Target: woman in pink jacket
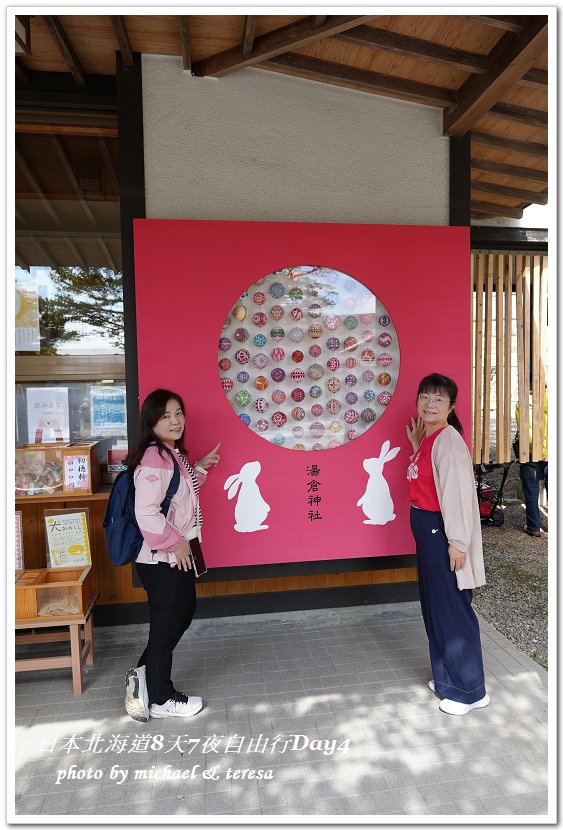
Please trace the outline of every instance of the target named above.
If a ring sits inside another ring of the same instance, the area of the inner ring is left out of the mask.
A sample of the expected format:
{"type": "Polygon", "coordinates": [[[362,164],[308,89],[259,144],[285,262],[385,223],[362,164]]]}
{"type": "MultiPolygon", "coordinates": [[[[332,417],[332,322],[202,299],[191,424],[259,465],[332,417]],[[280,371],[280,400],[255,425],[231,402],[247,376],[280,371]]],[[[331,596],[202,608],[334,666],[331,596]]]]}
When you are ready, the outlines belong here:
{"type": "Polygon", "coordinates": [[[196,607],[195,581],[188,539],[201,538],[201,513],[199,505],[199,487],[205,481],[207,470],[217,464],[219,444],[192,467],[189,463],[184,443],[185,409],[181,396],[166,389],[157,389],[148,395],[141,408],[138,438],[128,457],[128,469],[133,472],[135,485],[135,513],[144,541],[134,565],[148,597],[150,625],[148,643],[135,668],[129,670],[126,677],[125,709],[134,719],[146,722],[150,717],[193,716],[203,708],[202,697],[183,694],[175,690],[171,679],[172,657],[174,649],[191,623],[196,607]],[[177,463],[179,470],[179,486],[171,501],[166,518],[161,509],[177,463]]]}

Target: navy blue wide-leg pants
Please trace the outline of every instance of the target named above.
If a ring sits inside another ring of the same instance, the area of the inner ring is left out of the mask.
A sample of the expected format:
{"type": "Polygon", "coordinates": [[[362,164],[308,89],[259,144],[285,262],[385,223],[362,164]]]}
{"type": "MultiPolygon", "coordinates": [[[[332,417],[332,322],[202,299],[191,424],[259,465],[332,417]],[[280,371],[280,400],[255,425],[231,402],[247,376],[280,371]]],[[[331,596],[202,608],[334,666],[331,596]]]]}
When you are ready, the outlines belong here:
{"type": "Polygon", "coordinates": [[[450,571],[447,539],[441,513],[422,510],[411,506],[410,521],[416,544],[418,577],[421,608],[429,643],[431,665],[436,692],[440,697],[467,704],[478,701],[486,695],[484,673],[478,621],[472,606],[472,591],[468,589],[458,590],[455,572],[450,571]]]}

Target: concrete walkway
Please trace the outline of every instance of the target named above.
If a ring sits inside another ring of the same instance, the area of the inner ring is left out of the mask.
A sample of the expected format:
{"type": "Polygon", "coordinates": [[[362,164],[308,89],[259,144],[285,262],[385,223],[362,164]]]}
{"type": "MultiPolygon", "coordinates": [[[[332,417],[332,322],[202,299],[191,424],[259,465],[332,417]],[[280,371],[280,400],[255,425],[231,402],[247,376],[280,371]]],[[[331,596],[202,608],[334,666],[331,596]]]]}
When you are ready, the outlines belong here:
{"type": "MultiPolygon", "coordinates": [[[[418,605],[410,604],[197,620],[176,650],[173,677],[177,688],[203,695],[207,708],[193,719],[169,718],[143,724],[130,719],[123,708],[124,674],[145,647],[147,625],[95,629],[96,663],[87,670],[83,696],[73,697],[69,669],[16,674],[15,781],[15,822],[23,823],[33,816],[134,815],[137,823],[154,820],[154,816],[246,816],[247,823],[274,816],[308,816],[367,822],[386,816],[463,816],[539,816],[548,821],[547,770],[547,673],[483,621],[481,625],[490,706],[460,718],[440,713],[437,698],[428,690],[429,667],[426,637],[418,605]]],[[[554,818],[555,793],[550,791],[549,817],[554,818]]]]}

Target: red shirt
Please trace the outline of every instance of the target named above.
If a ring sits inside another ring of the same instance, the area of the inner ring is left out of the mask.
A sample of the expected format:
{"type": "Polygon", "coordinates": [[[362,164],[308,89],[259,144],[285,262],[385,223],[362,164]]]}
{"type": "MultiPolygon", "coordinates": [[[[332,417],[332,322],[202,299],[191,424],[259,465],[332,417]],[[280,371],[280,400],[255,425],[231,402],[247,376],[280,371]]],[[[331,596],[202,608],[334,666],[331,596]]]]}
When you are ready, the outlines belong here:
{"type": "Polygon", "coordinates": [[[445,427],[441,427],[429,436],[424,437],[407,470],[408,488],[408,496],[411,504],[420,509],[431,511],[440,511],[440,506],[435,485],[431,459],[433,444],[436,438],[445,427]]]}

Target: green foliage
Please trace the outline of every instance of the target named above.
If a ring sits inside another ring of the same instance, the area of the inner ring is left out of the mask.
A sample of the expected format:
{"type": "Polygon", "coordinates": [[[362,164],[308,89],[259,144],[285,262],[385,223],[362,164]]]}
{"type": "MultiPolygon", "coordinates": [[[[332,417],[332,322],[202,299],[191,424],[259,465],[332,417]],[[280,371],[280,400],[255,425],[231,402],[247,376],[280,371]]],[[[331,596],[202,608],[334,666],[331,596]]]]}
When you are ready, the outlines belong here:
{"type": "Polygon", "coordinates": [[[123,318],[123,298],[121,274],[102,268],[61,267],[50,270],[49,275],[56,289],[55,295],[47,300],[40,300],[41,353],[46,354],[54,354],[58,344],[79,339],[80,334],[76,327],[77,322],[85,323],[118,348],[122,348],[124,343],[123,318]]]}

